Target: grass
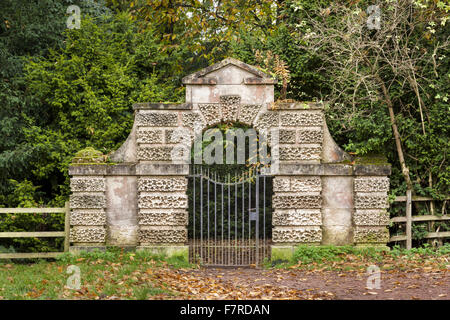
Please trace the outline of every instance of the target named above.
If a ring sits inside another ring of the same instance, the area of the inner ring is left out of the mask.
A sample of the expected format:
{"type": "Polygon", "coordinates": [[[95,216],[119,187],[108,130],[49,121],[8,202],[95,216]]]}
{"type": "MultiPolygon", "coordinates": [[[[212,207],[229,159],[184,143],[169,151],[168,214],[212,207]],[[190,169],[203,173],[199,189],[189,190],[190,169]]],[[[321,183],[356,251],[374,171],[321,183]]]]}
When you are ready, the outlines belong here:
{"type": "Polygon", "coordinates": [[[8,261],[0,261],[0,299],[16,300],[21,299],[103,299],[107,298],[134,299],[167,298],[175,296],[169,289],[162,289],[152,273],[159,268],[191,268],[195,266],[189,264],[179,257],[168,258],[162,255],[156,255],[143,251],[125,253],[117,249],[112,249],[105,252],[96,251],[88,252],[82,252],[76,256],[66,253],[51,261],[42,259],[35,263],[20,263],[8,261]],[[67,287],[67,281],[74,273],[67,273],[69,265],[74,265],[80,269],[81,286],[78,291],[67,287]]]}
{"type": "Polygon", "coordinates": [[[310,270],[321,268],[328,270],[340,270],[344,271],[359,270],[365,270],[368,265],[375,264],[386,270],[393,269],[399,269],[397,270],[425,267],[430,267],[438,269],[447,269],[450,263],[450,243],[437,248],[433,248],[427,245],[420,248],[415,248],[408,250],[397,247],[387,250],[382,248],[370,247],[340,246],[315,246],[301,245],[297,247],[291,261],[280,261],[272,262],[266,261],[264,265],[267,268],[298,268],[310,270]]]}

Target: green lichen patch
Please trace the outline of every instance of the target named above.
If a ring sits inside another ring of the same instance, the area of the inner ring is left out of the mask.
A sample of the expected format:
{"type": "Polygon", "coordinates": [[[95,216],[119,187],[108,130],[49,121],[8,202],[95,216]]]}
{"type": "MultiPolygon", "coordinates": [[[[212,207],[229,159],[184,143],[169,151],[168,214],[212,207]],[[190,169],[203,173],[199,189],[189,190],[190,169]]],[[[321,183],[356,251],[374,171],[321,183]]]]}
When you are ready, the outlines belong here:
{"type": "Polygon", "coordinates": [[[387,165],[389,164],[386,157],[384,155],[376,154],[369,154],[371,155],[357,156],[355,157],[354,162],[355,164],[368,165],[387,165]]]}
{"type": "Polygon", "coordinates": [[[87,148],[81,150],[77,152],[72,160],[72,164],[83,165],[102,164],[106,164],[107,160],[107,156],[106,156],[101,152],[91,147],[87,147],[87,148]]]}

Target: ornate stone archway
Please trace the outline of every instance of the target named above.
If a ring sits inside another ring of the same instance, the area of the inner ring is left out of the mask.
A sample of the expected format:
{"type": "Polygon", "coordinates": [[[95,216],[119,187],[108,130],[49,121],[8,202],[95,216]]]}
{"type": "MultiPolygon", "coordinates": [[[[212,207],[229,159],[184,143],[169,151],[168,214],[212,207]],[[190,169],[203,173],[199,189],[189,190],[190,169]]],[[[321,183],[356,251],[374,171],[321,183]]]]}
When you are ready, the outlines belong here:
{"type": "Polygon", "coordinates": [[[192,133],[188,139],[191,143],[195,122],[204,128],[222,122],[236,121],[251,125],[258,130],[279,128],[279,169],[274,178],[273,213],[273,259],[291,255],[296,244],[327,244],[386,245],[389,236],[386,226],[390,217],[386,211],[390,169],[389,164],[352,164],[348,155],[336,145],[328,131],[323,110],[323,104],[310,102],[274,103],[274,80],[256,68],[234,59],[229,58],[182,79],[186,89],[186,102],[182,104],[164,104],[144,103],[134,104],[135,122],[127,141],[110,157],[114,165],[75,165],[70,167],[71,183],[71,235],[72,249],[110,245],[139,247],[168,252],[187,254],[187,186],[188,164],[173,164],[172,152],[178,141],[174,134],[180,127],[192,133]]]}

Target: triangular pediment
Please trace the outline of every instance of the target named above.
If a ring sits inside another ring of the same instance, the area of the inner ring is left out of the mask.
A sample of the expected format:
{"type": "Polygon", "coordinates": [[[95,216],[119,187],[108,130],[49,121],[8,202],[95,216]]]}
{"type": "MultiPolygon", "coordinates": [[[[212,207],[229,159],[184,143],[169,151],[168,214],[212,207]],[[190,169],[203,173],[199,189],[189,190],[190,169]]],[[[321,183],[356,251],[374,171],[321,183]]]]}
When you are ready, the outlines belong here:
{"type": "Polygon", "coordinates": [[[228,58],[185,77],[182,80],[183,84],[193,85],[204,84],[208,85],[225,84],[267,84],[272,85],[276,83],[276,79],[274,79],[267,74],[255,67],[233,58],[228,58]]]}

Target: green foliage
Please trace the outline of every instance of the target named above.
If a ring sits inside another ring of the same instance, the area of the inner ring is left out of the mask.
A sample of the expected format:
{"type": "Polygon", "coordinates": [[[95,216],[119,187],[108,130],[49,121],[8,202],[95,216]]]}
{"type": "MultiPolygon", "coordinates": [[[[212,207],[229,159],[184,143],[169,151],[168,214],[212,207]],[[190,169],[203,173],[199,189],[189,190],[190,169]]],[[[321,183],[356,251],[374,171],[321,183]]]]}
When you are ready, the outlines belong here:
{"type": "Polygon", "coordinates": [[[436,248],[430,246],[429,244],[425,243],[420,247],[414,248],[407,250],[398,246],[394,246],[389,253],[391,256],[398,257],[402,256],[413,257],[414,255],[427,256],[448,256],[450,253],[450,243],[446,243],[443,245],[436,248]]]}
{"type": "Polygon", "coordinates": [[[0,170],[0,203],[6,203],[4,195],[9,194],[14,187],[9,183],[9,179],[20,181],[26,178],[39,185],[43,183],[32,178],[33,160],[39,156],[40,151],[39,147],[29,144],[25,136],[24,129],[33,124],[39,125],[48,118],[48,114],[43,112],[41,101],[30,94],[26,83],[23,78],[24,65],[28,57],[47,57],[50,48],[58,48],[63,46],[64,37],[63,32],[66,27],[67,7],[72,4],[79,5],[83,14],[98,16],[109,11],[100,1],[44,0],[1,0],[0,5],[0,66],[0,103],[2,107],[0,111],[0,170]]]}
{"type": "MultiPolygon", "coordinates": [[[[336,142],[347,151],[360,155],[376,153],[385,155],[392,166],[391,185],[391,194],[404,195],[406,187],[399,163],[388,112],[383,100],[378,97],[374,100],[368,99],[369,93],[361,86],[355,98],[350,92],[344,91],[332,96],[330,89],[336,80],[332,75],[333,68],[312,51],[305,50],[302,46],[301,35],[312,31],[312,20],[334,22],[341,17],[328,11],[334,1],[304,1],[293,0],[284,2],[280,9],[276,28],[265,37],[256,37],[244,31],[230,44],[232,55],[250,64],[257,64],[256,50],[271,51],[287,63],[291,76],[287,94],[288,98],[302,101],[317,99],[336,101],[325,109],[328,127],[336,142]],[[356,99],[359,103],[351,104],[356,99]]],[[[426,135],[422,129],[422,122],[417,98],[411,87],[401,80],[394,81],[390,87],[391,99],[395,107],[396,121],[402,140],[402,146],[416,194],[440,199],[448,194],[450,177],[448,167],[450,152],[450,143],[449,136],[450,110],[448,94],[450,90],[450,54],[448,46],[443,48],[437,56],[433,56],[434,47],[448,38],[450,30],[443,20],[448,20],[448,8],[441,0],[436,3],[427,2],[415,8],[423,21],[437,21],[411,31],[405,43],[412,50],[418,50],[427,56],[422,64],[417,64],[416,71],[421,76],[417,79],[424,107],[423,113],[426,135]],[[433,185],[430,185],[428,176],[431,171],[433,185]]],[[[396,70],[384,67],[382,76],[388,79],[397,79],[396,70]]],[[[352,6],[363,10],[372,4],[368,1],[359,1],[352,6]]],[[[281,87],[278,83],[276,94],[278,98],[281,87]]],[[[391,215],[396,216],[398,212],[395,207],[391,215]]],[[[342,52],[342,59],[351,59],[342,52]]]]}
{"type": "Polygon", "coordinates": [[[59,50],[51,50],[49,57],[36,60],[30,60],[26,67],[26,78],[29,89],[43,104],[41,112],[47,115],[47,122],[39,124],[35,122],[24,130],[28,142],[38,152],[37,156],[32,162],[34,168],[33,173],[38,180],[48,181],[48,177],[54,177],[47,194],[51,199],[58,195],[68,196],[68,177],[67,168],[76,152],[85,147],[92,147],[105,154],[119,147],[131,130],[133,118],[132,104],[136,102],[149,101],[178,100],[178,91],[172,89],[170,83],[161,82],[148,60],[148,56],[158,56],[159,50],[151,30],[138,34],[136,25],[126,13],[115,16],[104,16],[95,20],[88,17],[82,20],[83,28],[66,31],[65,46],[59,50]]]}
{"type": "MultiPolygon", "coordinates": [[[[18,213],[16,214],[0,214],[0,232],[44,231],[58,231],[62,230],[64,223],[64,213],[18,213]]],[[[18,252],[40,252],[55,251],[55,248],[62,250],[63,238],[13,238],[11,239],[1,239],[0,244],[14,249],[18,252]]],[[[37,207],[40,205],[35,199],[39,197],[38,187],[33,185],[30,181],[26,180],[19,182],[11,179],[11,183],[14,187],[14,191],[8,197],[8,202],[15,207],[20,207],[24,208],[37,207]]]]}
{"type": "MultiPolygon", "coordinates": [[[[177,101],[184,91],[172,89],[171,81],[159,76],[164,72],[152,64],[149,57],[156,57],[162,61],[160,46],[153,31],[137,32],[136,23],[126,14],[119,14],[115,16],[107,15],[95,18],[87,16],[82,20],[82,28],[64,31],[60,44],[47,49],[46,54],[27,58],[24,75],[19,79],[26,88],[26,95],[30,101],[31,111],[18,112],[11,109],[13,117],[21,116],[24,125],[12,123],[2,129],[10,128],[11,132],[3,132],[3,136],[17,136],[14,132],[21,136],[20,141],[7,141],[10,150],[0,151],[0,179],[6,183],[0,183],[0,205],[8,207],[45,205],[63,207],[69,193],[68,168],[76,152],[86,147],[92,147],[105,154],[119,147],[131,130],[133,118],[132,103],[146,101],[158,102],[168,100],[177,101]]],[[[21,219],[6,217],[1,230],[18,231],[62,230],[63,219],[22,214],[21,219]],[[49,222],[45,228],[44,221],[49,222]]],[[[61,239],[50,242],[44,239],[13,239],[13,243],[22,251],[28,242],[31,250],[47,250],[61,239]]],[[[11,121],[4,117],[0,121],[11,121]]]]}
{"type": "Polygon", "coordinates": [[[291,263],[296,263],[301,262],[301,265],[308,265],[313,263],[318,264],[330,264],[333,262],[338,262],[355,261],[355,257],[364,261],[380,262],[387,258],[392,259],[396,259],[400,257],[405,257],[411,259],[417,259],[417,257],[446,257],[450,252],[450,244],[447,243],[442,246],[435,248],[425,244],[421,247],[408,250],[395,246],[390,250],[386,250],[385,248],[367,247],[343,246],[315,246],[301,245],[297,247],[293,256],[291,263]]]}
{"type": "Polygon", "coordinates": [[[302,264],[319,263],[323,263],[333,261],[341,261],[346,259],[347,255],[351,254],[374,258],[379,257],[380,253],[385,250],[372,247],[362,248],[351,246],[312,246],[302,245],[297,247],[294,253],[293,258],[294,262],[301,261],[302,264]]]}
{"type": "Polygon", "coordinates": [[[87,164],[100,163],[104,163],[105,161],[105,157],[102,152],[98,151],[91,147],[87,147],[77,152],[73,158],[72,161],[73,164],[87,164]]]}

